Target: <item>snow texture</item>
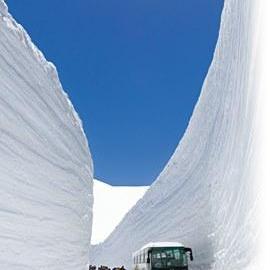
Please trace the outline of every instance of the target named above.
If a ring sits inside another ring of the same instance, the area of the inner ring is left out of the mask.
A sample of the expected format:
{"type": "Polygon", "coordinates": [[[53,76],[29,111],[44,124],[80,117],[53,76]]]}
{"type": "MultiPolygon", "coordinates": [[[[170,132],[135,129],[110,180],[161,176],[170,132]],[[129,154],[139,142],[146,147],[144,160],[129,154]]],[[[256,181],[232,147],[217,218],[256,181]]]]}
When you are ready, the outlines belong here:
{"type": "Polygon", "coordinates": [[[112,186],[103,182],[98,180],[94,180],[93,195],[94,195],[93,216],[92,238],[91,241],[92,244],[97,244],[105,240],[120,222],[126,214],[137,202],[145,193],[148,187],[142,186],[112,186]]]}
{"type": "Polygon", "coordinates": [[[7,7],[3,0],[0,0],[0,165],[0,268],[7,270],[62,270],[72,270],[87,269],[92,218],[92,162],[86,138],[83,131],[81,122],[66,94],[61,87],[55,67],[45,59],[41,52],[34,46],[24,29],[9,15],[7,7]]]}
{"type": "Polygon", "coordinates": [[[269,209],[270,149],[269,145],[270,131],[270,78],[269,74],[270,66],[270,0],[225,0],[222,16],[219,36],[213,60],[203,86],[201,94],[185,134],[172,157],[157,179],[144,196],[131,210],[112,234],[102,244],[91,247],[90,262],[94,264],[103,264],[111,266],[124,265],[131,270],[131,254],[150,241],[178,241],[193,248],[195,261],[189,264],[191,269],[265,270],[270,269],[269,256],[269,209]]]}

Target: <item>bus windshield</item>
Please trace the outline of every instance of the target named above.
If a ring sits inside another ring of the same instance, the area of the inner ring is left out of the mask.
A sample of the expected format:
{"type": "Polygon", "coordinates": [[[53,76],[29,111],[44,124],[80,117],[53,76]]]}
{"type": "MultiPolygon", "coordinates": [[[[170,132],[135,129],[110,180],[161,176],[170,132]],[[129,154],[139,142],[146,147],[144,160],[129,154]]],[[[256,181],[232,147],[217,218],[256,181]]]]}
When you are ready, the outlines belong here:
{"type": "Polygon", "coordinates": [[[187,266],[188,262],[187,256],[184,250],[184,249],[175,247],[177,248],[153,248],[152,253],[152,268],[158,269],[171,268],[175,268],[180,267],[187,266]]]}

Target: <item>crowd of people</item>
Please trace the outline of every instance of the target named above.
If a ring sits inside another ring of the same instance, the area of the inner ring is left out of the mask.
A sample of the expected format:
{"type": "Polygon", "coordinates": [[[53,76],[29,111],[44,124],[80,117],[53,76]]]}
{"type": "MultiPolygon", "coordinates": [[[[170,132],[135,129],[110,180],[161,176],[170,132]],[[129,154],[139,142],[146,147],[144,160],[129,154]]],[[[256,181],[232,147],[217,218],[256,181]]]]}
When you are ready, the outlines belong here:
{"type": "Polygon", "coordinates": [[[112,268],[112,269],[107,266],[101,265],[98,267],[95,265],[89,265],[89,270],[126,270],[124,266],[118,267],[116,267],[112,268]]]}

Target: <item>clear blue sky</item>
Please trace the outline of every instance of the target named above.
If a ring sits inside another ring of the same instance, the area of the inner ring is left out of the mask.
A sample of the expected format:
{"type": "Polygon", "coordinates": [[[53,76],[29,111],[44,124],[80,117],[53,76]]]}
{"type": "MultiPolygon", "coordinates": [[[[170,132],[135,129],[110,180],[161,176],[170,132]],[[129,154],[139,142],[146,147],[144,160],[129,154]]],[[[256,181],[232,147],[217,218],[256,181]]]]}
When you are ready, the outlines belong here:
{"type": "Polygon", "coordinates": [[[201,87],[211,61],[217,39],[223,0],[75,0],[8,0],[9,9],[15,18],[25,27],[35,43],[57,67],[63,87],[70,97],[83,122],[90,146],[95,168],[95,176],[115,185],[148,185],[157,177],[175,149],[186,128],[193,109],[199,95],[201,87]]]}

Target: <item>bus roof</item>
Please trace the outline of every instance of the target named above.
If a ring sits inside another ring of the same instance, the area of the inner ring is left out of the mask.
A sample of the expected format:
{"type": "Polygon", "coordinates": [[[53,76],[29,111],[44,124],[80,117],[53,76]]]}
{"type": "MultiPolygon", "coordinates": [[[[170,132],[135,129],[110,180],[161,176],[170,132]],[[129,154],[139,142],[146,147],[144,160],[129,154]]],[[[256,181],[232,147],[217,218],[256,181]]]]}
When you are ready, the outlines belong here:
{"type": "Polygon", "coordinates": [[[151,242],[147,244],[140,249],[142,249],[156,247],[183,247],[184,245],[178,242],[151,242]]]}
{"type": "Polygon", "coordinates": [[[184,245],[178,242],[151,242],[145,245],[140,249],[133,253],[134,254],[136,254],[142,250],[147,249],[158,247],[184,247],[184,245]]]}

